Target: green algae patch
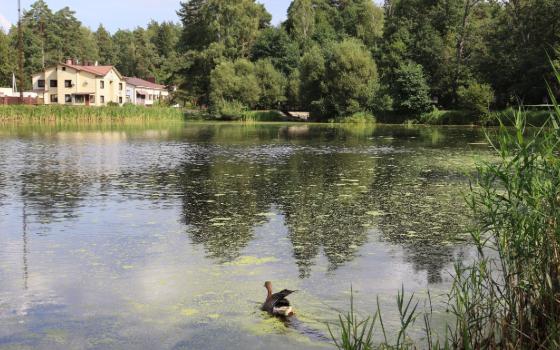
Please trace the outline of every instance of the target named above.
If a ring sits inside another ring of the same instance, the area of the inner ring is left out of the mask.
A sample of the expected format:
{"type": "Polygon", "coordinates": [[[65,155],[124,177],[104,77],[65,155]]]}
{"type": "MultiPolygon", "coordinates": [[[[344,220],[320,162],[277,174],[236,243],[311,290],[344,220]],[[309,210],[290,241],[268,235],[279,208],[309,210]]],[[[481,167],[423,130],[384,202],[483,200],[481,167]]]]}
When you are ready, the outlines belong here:
{"type": "Polygon", "coordinates": [[[189,317],[194,316],[200,313],[199,312],[199,311],[195,309],[189,308],[184,308],[180,310],[180,314],[183,316],[185,316],[189,317]]]}
{"type": "Polygon", "coordinates": [[[271,334],[286,333],[287,330],[285,325],[278,319],[274,317],[269,317],[257,323],[252,323],[246,327],[249,332],[255,335],[262,336],[271,334]]]}
{"type": "Polygon", "coordinates": [[[278,260],[277,258],[273,257],[263,257],[261,258],[253,256],[242,256],[236,260],[232,262],[227,263],[224,265],[231,266],[239,266],[256,265],[260,265],[273,262],[277,262],[278,260]]]}

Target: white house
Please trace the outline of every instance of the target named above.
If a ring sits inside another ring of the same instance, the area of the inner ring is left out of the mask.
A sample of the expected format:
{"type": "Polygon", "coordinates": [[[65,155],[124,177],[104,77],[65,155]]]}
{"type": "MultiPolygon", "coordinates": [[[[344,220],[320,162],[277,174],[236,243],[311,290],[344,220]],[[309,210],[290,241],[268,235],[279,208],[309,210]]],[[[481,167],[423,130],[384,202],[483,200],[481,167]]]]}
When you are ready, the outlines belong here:
{"type": "Polygon", "coordinates": [[[154,102],[166,99],[169,97],[169,92],[164,85],[157,84],[153,81],[150,81],[134,77],[126,77],[126,102],[138,105],[145,105],[149,106],[154,104],[154,102]]]}

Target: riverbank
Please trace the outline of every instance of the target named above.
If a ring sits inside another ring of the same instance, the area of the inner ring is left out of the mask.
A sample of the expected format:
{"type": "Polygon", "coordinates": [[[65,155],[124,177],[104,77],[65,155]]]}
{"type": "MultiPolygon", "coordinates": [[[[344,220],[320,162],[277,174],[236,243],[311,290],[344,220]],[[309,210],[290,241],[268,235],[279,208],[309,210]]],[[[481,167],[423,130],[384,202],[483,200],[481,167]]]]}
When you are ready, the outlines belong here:
{"type": "MultiPolygon", "coordinates": [[[[249,123],[262,122],[313,122],[313,120],[293,116],[278,110],[256,110],[246,111],[234,117],[215,117],[206,110],[173,108],[169,107],[149,107],[129,105],[128,106],[82,107],[60,105],[40,106],[31,106],[11,105],[9,106],[0,106],[0,122],[14,121],[19,122],[70,121],[91,122],[98,122],[156,120],[226,121],[236,121],[249,123]]],[[[370,118],[350,118],[340,121],[332,121],[332,123],[361,124],[381,123],[386,124],[414,124],[437,125],[476,125],[491,126],[498,125],[500,120],[509,125],[513,125],[513,116],[518,111],[512,108],[508,108],[503,110],[495,111],[482,115],[475,112],[463,110],[437,110],[417,116],[408,115],[391,112],[381,112],[370,118]]],[[[529,126],[541,126],[550,116],[552,110],[542,108],[540,109],[528,109],[520,111],[529,126]]]]}
{"type": "MultiPolygon", "coordinates": [[[[544,108],[519,109],[509,108],[494,111],[484,114],[466,110],[441,110],[435,109],[434,111],[420,115],[401,114],[389,111],[381,112],[364,119],[359,113],[356,117],[328,121],[332,123],[357,124],[370,124],[374,123],[391,124],[414,124],[437,125],[448,125],[465,126],[469,125],[490,126],[498,126],[500,120],[507,125],[514,125],[514,115],[521,113],[528,126],[542,126],[549,118],[553,110],[544,108]]],[[[298,118],[278,110],[255,110],[240,112],[238,114],[218,117],[213,115],[207,110],[196,110],[192,109],[185,112],[186,120],[225,121],[256,122],[316,122],[311,118],[298,118]]]]}

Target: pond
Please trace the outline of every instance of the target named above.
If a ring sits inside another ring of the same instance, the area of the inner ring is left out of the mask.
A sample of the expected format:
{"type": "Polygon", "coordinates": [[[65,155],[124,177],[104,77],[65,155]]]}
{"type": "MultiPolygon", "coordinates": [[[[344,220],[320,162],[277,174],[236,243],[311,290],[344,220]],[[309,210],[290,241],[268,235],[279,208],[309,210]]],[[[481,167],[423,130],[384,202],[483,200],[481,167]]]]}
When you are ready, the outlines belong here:
{"type": "Polygon", "coordinates": [[[100,125],[0,125],[0,349],[303,349],[330,348],[326,323],[337,320],[337,310],[348,310],[351,285],[355,293],[356,306],[364,316],[375,311],[378,296],[388,329],[397,324],[395,297],[401,286],[422,300],[430,289],[438,310],[443,310],[442,295],[448,290],[453,261],[471,259],[474,254],[468,239],[470,220],[464,198],[476,160],[490,155],[481,129],[387,126],[343,126],[295,124],[239,124],[173,123],[166,124],[100,125]],[[288,325],[258,310],[267,293],[262,284],[270,279],[276,289],[298,289],[290,298],[298,317],[288,325]]]}

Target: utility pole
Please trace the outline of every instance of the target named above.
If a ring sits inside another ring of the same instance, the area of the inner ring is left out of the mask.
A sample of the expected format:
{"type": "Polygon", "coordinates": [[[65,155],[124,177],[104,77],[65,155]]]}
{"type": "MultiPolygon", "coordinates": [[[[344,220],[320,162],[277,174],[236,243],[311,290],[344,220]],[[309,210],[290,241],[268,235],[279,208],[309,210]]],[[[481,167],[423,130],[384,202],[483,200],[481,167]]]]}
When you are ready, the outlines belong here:
{"type": "Polygon", "coordinates": [[[24,88],[24,82],[23,59],[23,36],[21,18],[21,0],[18,0],[18,55],[19,75],[20,97],[20,103],[23,104],[24,100],[24,96],[23,92],[24,88]]]}

